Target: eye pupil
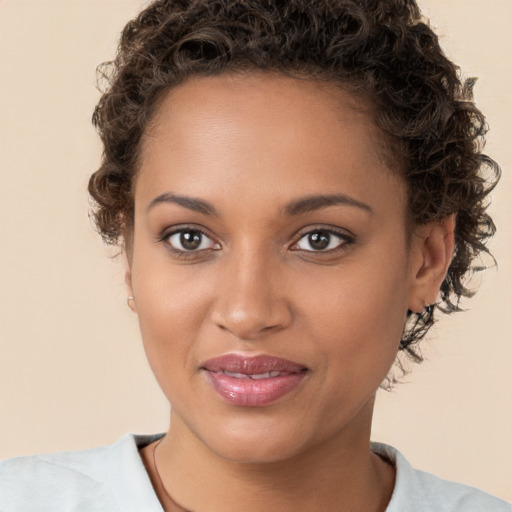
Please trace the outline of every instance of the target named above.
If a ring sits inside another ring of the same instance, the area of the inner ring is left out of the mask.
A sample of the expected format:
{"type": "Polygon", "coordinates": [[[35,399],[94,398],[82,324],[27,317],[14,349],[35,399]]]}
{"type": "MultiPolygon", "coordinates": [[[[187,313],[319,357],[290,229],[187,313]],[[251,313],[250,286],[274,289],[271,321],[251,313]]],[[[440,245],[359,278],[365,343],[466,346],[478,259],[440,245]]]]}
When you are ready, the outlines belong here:
{"type": "Polygon", "coordinates": [[[193,231],[185,231],[180,234],[180,242],[183,248],[187,250],[194,250],[198,248],[201,244],[202,234],[197,231],[193,231]]]}
{"type": "Polygon", "coordinates": [[[330,242],[330,234],[322,231],[311,233],[308,237],[308,241],[310,245],[313,249],[320,250],[327,248],[330,242]]]}

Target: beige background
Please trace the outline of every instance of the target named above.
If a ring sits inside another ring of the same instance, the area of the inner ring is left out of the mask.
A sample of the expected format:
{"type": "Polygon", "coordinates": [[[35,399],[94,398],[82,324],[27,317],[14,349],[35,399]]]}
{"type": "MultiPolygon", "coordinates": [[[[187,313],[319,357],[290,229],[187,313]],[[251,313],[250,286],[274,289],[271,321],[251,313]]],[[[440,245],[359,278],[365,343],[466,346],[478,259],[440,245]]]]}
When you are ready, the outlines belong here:
{"type": "MultiPolygon", "coordinates": [[[[121,260],[111,260],[91,228],[87,215],[86,183],[89,175],[99,164],[100,146],[89,120],[98,95],[94,85],[96,64],[113,56],[117,35],[128,18],[136,13],[142,4],[140,0],[73,0],[49,1],[0,0],[0,94],[1,242],[0,433],[0,458],[39,452],[84,448],[112,442],[126,432],[151,433],[166,429],[168,407],[151,374],[142,351],[135,317],[126,309],[121,260]]],[[[491,245],[501,266],[484,274],[479,295],[467,305],[469,311],[439,323],[434,338],[426,348],[427,361],[391,394],[380,392],[373,438],[396,445],[418,467],[448,478],[474,485],[512,501],[512,390],[511,379],[512,347],[511,311],[512,301],[512,196],[510,124],[512,113],[510,97],[512,35],[512,0],[423,0],[422,7],[440,33],[447,52],[469,76],[480,76],[475,95],[491,126],[487,150],[503,166],[504,176],[491,206],[500,232],[491,245]]]]}

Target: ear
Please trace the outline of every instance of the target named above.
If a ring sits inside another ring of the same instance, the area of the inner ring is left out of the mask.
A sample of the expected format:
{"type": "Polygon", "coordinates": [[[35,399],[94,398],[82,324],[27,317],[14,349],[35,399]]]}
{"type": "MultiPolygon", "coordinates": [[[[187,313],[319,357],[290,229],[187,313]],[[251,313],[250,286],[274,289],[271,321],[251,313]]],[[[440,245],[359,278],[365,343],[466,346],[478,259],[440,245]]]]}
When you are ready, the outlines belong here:
{"type": "Polygon", "coordinates": [[[132,278],[131,267],[129,259],[125,253],[124,259],[125,257],[125,282],[127,290],[127,304],[130,309],[135,313],[137,313],[136,306],[133,289],[132,284],[132,278]]]}
{"type": "Polygon", "coordinates": [[[438,296],[441,285],[445,277],[453,257],[454,247],[455,214],[453,214],[441,220],[422,225],[415,229],[411,243],[412,256],[411,261],[411,284],[409,296],[409,309],[414,312],[423,312],[426,306],[434,303],[438,296]]]}

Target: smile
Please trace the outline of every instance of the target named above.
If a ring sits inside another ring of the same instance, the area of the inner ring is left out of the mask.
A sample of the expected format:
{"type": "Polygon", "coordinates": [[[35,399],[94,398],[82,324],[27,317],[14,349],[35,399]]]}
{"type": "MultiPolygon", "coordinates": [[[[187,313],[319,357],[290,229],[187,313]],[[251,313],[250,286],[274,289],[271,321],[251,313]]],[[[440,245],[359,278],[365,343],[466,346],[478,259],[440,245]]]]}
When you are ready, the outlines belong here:
{"type": "Polygon", "coordinates": [[[244,407],[262,407],[270,404],[293,391],[302,382],[308,371],[306,367],[288,360],[264,355],[252,357],[247,357],[237,354],[229,354],[206,361],[200,368],[205,371],[209,383],[217,394],[225,401],[232,405],[244,407]]]}

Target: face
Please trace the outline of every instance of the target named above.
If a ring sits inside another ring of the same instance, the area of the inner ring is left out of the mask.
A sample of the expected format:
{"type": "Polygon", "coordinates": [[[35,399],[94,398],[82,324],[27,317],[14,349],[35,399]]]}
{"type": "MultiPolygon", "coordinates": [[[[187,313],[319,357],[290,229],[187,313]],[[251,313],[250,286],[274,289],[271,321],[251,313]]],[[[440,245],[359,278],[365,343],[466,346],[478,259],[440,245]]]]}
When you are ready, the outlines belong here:
{"type": "Polygon", "coordinates": [[[282,460],[321,445],[329,440],[345,440],[367,435],[370,425],[373,396],[392,365],[415,290],[415,244],[408,243],[405,227],[405,185],[382,159],[380,134],[353,98],[333,86],[284,77],[257,75],[194,78],[167,93],[143,142],[141,165],[135,187],[135,222],[127,281],[135,303],[146,353],[157,380],[172,405],[171,427],[225,458],[242,461],[282,460]]]}

